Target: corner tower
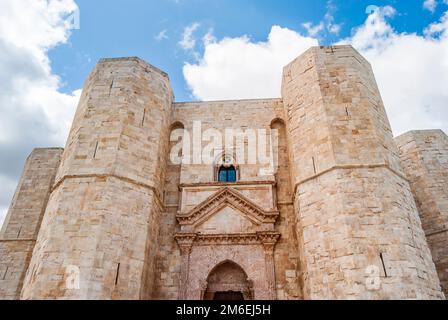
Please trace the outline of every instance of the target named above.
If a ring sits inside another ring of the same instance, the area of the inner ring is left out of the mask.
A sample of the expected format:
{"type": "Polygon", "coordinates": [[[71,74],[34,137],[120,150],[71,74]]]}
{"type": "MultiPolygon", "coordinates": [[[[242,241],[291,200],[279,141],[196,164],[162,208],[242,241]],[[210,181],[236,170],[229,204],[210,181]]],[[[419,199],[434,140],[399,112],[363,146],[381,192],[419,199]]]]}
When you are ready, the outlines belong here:
{"type": "Polygon", "coordinates": [[[298,234],[301,258],[301,277],[305,299],[430,299],[443,298],[439,281],[411,191],[400,165],[397,149],[377,85],[370,64],[350,46],[314,47],[284,68],[282,93],[289,120],[288,126],[295,211],[298,223],[298,234]]]}
{"type": "Polygon", "coordinates": [[[22,291],[22,299],[143,299],[151,297],[158,230],[158,221],[162,208],[169,125],[172,109],[173,97],[168,75],[137,58],[102,59],[87,80],[75,117],[63,157],[48,204],[22,291]]]}
{"type": "Polygon", "coordinates": [[[15,193],[0,235],[0,300],[9,299],[19,299],[25,276],[35,244],[52,186],[59,166],[63,149],[55,148],[47,148],[45,149],[35,149],[27,159],[23,172],[15,193]]]}
{"type": "Polygon", "coordinates": [[[395,138],[400,151],[400,156],[404,170],[411,183],[411,187],[415,197],[424,229],[426,235],[445,295],[448,295],[448,136],[441,130],[426,130],[422,131],[412,131],[395,138]]]}

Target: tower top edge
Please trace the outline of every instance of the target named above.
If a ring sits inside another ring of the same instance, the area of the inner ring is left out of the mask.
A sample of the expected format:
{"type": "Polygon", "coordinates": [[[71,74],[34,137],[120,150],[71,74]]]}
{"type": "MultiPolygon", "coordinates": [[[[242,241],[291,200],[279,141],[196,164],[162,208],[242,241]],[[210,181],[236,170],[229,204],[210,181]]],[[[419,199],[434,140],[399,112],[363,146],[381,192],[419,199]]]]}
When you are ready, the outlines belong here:
{"type": "Polygon", "coordinates": [[[446,133],[441,129],[425,129],[421,130],[412,130],[401,134],[395,137],[396,140],[398,140],[409,136],[420,135],[442,134],[446,136],[446,133]]]}
{"type": "Polygon", "coordinates": [[[140,64],[158,73],[167,78],[169,78],[169,77],[168,73],[167,73],[159,68],[158,68],[139,57],[135,56],[131,56],[133,57],[125,57],[105,58],[101,58],[98,63],[101,64],[101,63],[116,62],[135,62],[140,64]]]}

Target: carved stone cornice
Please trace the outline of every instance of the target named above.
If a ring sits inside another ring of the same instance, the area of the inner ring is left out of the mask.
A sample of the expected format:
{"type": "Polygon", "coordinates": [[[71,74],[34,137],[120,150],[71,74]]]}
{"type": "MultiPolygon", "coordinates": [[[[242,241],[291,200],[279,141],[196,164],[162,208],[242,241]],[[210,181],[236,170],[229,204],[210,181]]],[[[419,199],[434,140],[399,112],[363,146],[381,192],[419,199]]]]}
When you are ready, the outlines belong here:
{"type": "Polygon", "coordinates": [[[224,204],[228,204],[232,206],[248,216],[252,220],[258,221],[260,223],[275,223],[279,216],[279,211],[266,211],[258,206],[250,200],[245,197],[237,191],[228,187],[226,187],[221,190],[210,197],[196,207],[187,214],[178,214],[177,219],[180,225],[193,225],[203,220],[211,214],[212,214],[224,204]]]}
{"type": "Polygon", "coordinates": [[[278,241],[280,237],[280,234],[275,232],[259,232],[258,235],[262,243],[266,245],[275,245],[278,241]]]}
{"type": "Polygon", "coordinates": [[[175,235],[175,238],[179,244],[179,247],[190,248],[194,245],[200,246],[217,245],[263,245],[266,249],[266,246],[272,247],[272,251],[280,237],[280,233],[270,232],[260,232],[256,233],[225,234],[186,234],[179,233],[175,235]]]}
{"type": "Polygon", "coordinates": [[[213,245],[249,245],[260,244],[260,240],[257,234],[218,234],[214,235],[209,234],[205,235],[199,235],[197,239],[196,244],[200,246],[213,245]]]}

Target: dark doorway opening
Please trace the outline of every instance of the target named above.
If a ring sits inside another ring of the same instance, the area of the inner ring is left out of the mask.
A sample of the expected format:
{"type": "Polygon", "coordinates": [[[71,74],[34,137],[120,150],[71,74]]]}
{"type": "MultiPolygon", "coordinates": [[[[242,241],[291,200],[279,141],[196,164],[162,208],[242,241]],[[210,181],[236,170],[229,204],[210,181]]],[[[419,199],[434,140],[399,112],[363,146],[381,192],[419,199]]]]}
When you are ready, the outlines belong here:
{"type": "Polygon", "coordinates": [[[228,292],[216,292],[214,296],[214,300],[223,301],[244,301],[244,296],[242,292],[236,292],[230,291],[228,292]]]}

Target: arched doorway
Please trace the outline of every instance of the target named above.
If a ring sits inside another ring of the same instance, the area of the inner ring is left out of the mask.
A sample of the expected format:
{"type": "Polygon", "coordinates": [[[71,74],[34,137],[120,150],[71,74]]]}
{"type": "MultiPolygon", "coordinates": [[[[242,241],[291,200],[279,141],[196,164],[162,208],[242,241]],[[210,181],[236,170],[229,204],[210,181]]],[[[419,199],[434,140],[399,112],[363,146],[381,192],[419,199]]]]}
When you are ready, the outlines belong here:
{"type": "Polygon", "coordinates": [[[227,261],[220,264],[212,270],[208,277],[205,291],[203,295],[204,300],[253,300],[253,287],[252,283],[248,278],[244,270],[237,264],[231,261],[227,261]]]}

